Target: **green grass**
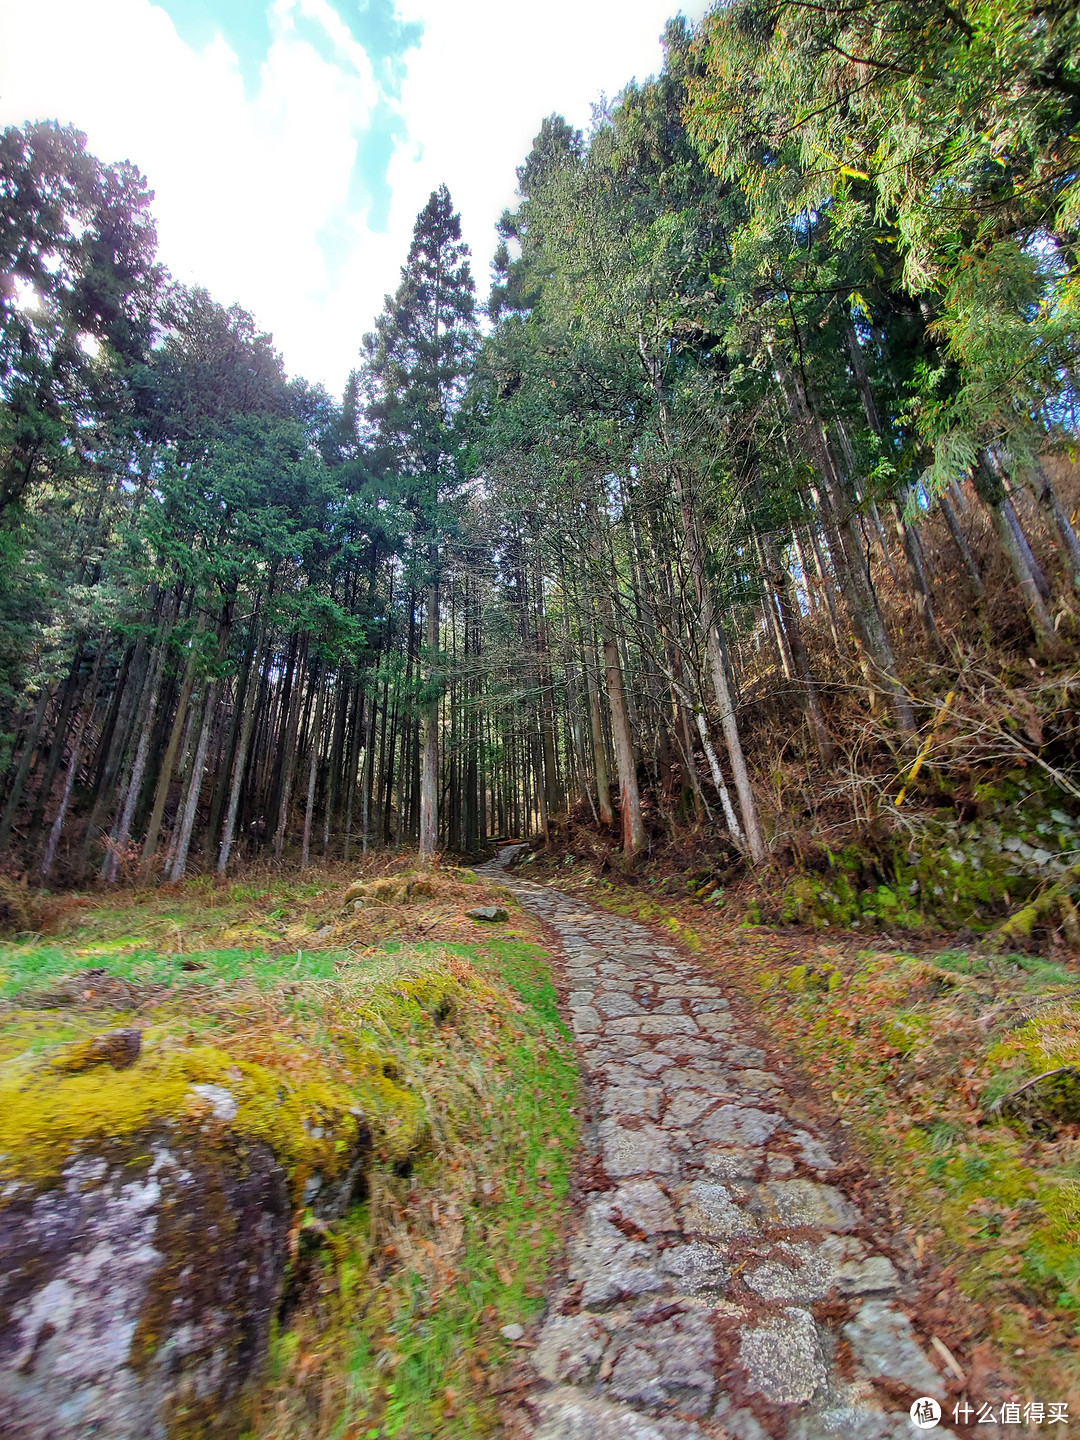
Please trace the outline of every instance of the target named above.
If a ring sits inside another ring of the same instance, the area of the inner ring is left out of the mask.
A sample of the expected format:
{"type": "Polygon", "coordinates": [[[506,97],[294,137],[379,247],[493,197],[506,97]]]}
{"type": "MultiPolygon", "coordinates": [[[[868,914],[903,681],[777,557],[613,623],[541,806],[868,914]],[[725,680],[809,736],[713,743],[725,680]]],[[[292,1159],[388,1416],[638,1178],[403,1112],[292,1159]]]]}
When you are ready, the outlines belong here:
{"type": "MultiPolygon", "coordinates": [[[[556,1007],[556,992],[543,950],[516,937],[442,947],[474,968],[497,991],[521,997],[512,1021],[492,1029],[493,1053],[457,1052],[451,1043],[420,1056],[422,1083],[438,1139],[404,1177],[383,1170],[373,1176],[373,1196],[338,1228],[339,1249],[331,1267],[339,1285],[338,1302],[317,1328],[308,1312],[274,1342],[274,1378],[264,1401],[266,1413],[249,1440],[289,1440],[300,1435],[406,1437],[410,1440],[475,1440],[494,1433],[499,1419],[494,1402],[475,1374],[487,1375],[510,1351],[499,1330],[508,1323],[528,1324],[544,1307],[544,1289],[553,1259],[561,1249],[574,1156],[579,1137],[577,1072],[556,1007]],[[318,1426],[297,1399],[295,1376],[314,1356],[337,1377],[331,1415],[320,1412],[318,1426]],[[403,1249],[426,1244],[452,1267],[452,1273],[433,1274],[427,1249],[377,1283],[371,1278],[388,1243],[403,1249]],[[446,1225],[431,1221],[433,1205],[458,1228],[458,1244],[446,1242],[446,1225]],[[395,1224],[379,1227],[388,1209],[398,1216],[395,1224]]],[[[390,941],[383,949],[395,955],[407,947],[390,941]]]]}
{"type": "Polygon", "coordinates": [[[289,980],[322,980],[334,978],[336,965],[349,957],[349,951],[305,950],[276,954],[233,947],[165,953],[139,940],[115,940],[88,948],[75,945],[30,941],[0,945],[0,998],[10,1000],[27,991],[45,990],[62,980],[90,970],[101,971],[119,979],[149,986],[181,987],[218,982],[228,985],[246,979],[265,989],[289,980]]]}

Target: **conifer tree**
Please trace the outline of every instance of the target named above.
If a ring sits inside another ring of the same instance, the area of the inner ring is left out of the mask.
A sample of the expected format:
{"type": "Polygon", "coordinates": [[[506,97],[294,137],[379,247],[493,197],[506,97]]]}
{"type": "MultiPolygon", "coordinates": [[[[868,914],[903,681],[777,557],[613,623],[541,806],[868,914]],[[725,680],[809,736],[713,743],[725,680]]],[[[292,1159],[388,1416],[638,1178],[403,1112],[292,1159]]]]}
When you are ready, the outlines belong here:
{"type": "Polygon", "coordinates": [[[476,344],[475,297],[467,246],[461,241],[461,225],[445,185],[434,191],[418,216],[398,291],[387,299],[374,331],[365,336],[361,371],[371,437],[383,478],[409,514],[412,531],[411,578],[425,593],[424,666],[420,695],[422,742],[419,839],[421,859],[430,860],[438,846],[441,546],[452,525],[452,500],[464,476],[464,443],[459,418],[460,400],[476,344]]]}

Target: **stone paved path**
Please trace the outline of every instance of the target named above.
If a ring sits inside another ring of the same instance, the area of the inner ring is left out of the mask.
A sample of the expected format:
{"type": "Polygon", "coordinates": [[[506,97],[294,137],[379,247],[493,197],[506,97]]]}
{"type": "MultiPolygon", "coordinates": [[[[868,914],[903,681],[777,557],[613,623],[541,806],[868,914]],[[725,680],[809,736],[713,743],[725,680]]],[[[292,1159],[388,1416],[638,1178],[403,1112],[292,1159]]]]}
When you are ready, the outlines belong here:
{"type": "MultiPolygon", "coordinates": [[[[597,1183],[569,1241],[569,1283],[553,1300],[531,1359],[539,1380],[529,1402],[537,1440],[771,1440],[895,1440],[922,1435],[907,1416],[909,1401],[924,1394],[947,1400],[942,1377],[899,1304],[899,1278],[890,1260],[874,1250],[861,1215],[834,1180],[837,1159],[814,1131],[798,1122],[781,1078],[765,1069],[765,1054],[736,1023],[721,985],[693,960],[643,927],[508,872],[500,876],[520,901],[556,929],[565,952],[572,1023],[588,1083],[591,1116],[586,1135],[597,1183]]],[[[483,869],[501,871],[509,851],[483,869]]]]}

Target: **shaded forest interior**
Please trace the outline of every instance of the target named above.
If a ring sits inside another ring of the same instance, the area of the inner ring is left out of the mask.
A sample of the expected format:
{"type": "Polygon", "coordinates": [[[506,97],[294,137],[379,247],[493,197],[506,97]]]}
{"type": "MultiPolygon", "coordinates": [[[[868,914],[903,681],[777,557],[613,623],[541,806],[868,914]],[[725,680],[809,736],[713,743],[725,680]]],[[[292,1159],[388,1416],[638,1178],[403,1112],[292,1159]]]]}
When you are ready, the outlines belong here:
{"type": "Polygon", "coordinates": [[[341,401],[286,372],[250,316],[173,281],[158,261],[148,186],[131,165],[97,161],[78,132],[47,123],[0,136],[0,841],[9,924],[34,929],[30,890],[223,873],[255,856],[302,865],[392,845],[476,857],[494,837],[543,834],[566,855],[632,870],[661,855],[715,904],[740,874],[778,876],[771,918],[834,924],[1013,926],[1015,937],[1080,943],[1080,786],[1076,766],[1080,625],[1080,467],[1076,466],[1080,197],[1080,20],[1074,6],[874,0],[816,6],[739,0],[667,29],[663,72],[597,110],[588,136],[550,116],[518,172],[518,205],[501,220],[490,295],[480,304],[451,196],[439,189],[419,216],[399,286],[363,343],[341,401]]]}

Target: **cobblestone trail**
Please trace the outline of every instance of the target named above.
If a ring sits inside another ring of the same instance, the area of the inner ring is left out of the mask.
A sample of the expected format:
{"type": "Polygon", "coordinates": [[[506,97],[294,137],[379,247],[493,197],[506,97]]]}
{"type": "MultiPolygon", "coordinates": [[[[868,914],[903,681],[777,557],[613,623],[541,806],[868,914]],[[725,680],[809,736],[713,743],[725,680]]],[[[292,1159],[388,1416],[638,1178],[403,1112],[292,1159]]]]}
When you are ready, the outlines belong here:
{"type": "MultiPolygon", "coordinates": [[[[900,1280],[889,1258],[876,1252],[859,1212],[836,1182],[837,1159],[813,1130],[798,1122],[781,1078],[766,1069],[764,1052],[737,1025],[721,986],[698,964],[640,924],[593,909],[582,901],[507,873],[503,878],[520,901],[556,929],[566,955],[572,1024],[587,1078],[592,1121],[585,1134],[598,1183],[569,1240],[569,1283],[553,1300],[531,1358],[539,1381],[528,1402],[537,1440],[773,1440],[896,1440],[921,1435],[906,1412],[916,1396],[946,1397],[942,1376],[899,1304],[900,1280]]],[[[483,869],[501,870],[509,851],[483,869]]]]}

